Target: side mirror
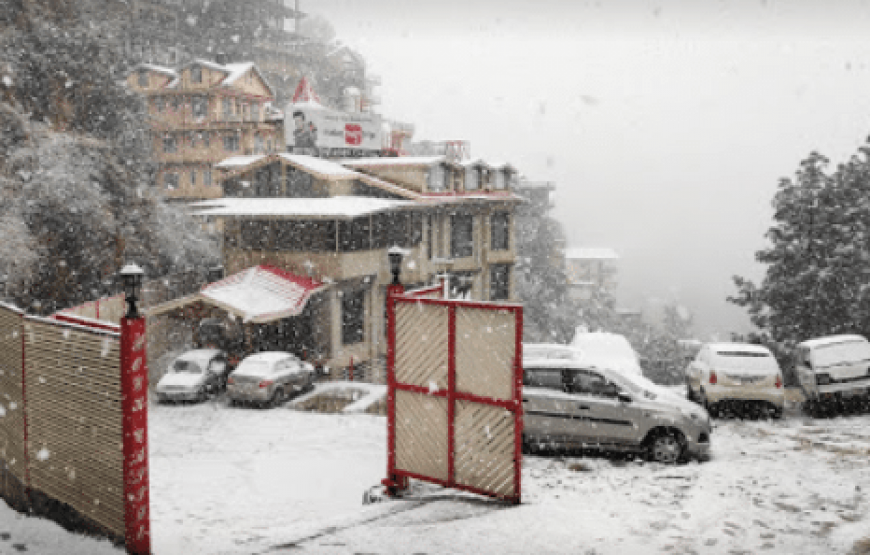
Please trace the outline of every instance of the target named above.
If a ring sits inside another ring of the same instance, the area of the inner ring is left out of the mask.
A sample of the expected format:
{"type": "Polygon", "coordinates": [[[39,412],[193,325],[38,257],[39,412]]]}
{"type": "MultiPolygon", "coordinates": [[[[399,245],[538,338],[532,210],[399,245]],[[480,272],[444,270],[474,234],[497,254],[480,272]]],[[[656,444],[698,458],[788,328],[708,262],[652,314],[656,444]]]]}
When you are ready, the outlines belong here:
{"type": "Polygon", "coordinates": [[[633,402],[633,398],[628,394],[624,392],[619,392],[616,396],[619,401],[627,404],[633,402]]]}

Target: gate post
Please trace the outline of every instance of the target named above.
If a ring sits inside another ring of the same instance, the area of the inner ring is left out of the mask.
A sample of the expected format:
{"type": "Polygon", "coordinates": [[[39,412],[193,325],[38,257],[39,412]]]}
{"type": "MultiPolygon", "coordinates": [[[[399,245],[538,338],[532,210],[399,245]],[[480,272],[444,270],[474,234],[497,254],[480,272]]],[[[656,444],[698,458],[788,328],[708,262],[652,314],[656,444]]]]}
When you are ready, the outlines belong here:
{"type": "Polygon", "coordinates": [[[396,330],[395,297],[402,295],[406,291],[399,278],[404,250],[393,246],[388,252],[390,267],[393,278],[386,290],[387,314],[387,389],[388,459],[387,478],[382,481],[388,495],[394,495],[408,487],[408,478],[395,475],[396,461],[395,420],[395,396],[396,392],[395,363],[396,330]]]}
{"type": "Polygon", "coordinates": [[[145,318],[138,313],[136,302],[144,273],[137,265],[129,264],[120,272],[124,280],[125,299],[128,304],[128,311],[121,321],[121,350],[120,354],[123,422],[123,457],[125,544],[127,553],[134,555],[151,555],[149,495],[147,412],[148,373],[146,358],[146,337],[145,318]]]}

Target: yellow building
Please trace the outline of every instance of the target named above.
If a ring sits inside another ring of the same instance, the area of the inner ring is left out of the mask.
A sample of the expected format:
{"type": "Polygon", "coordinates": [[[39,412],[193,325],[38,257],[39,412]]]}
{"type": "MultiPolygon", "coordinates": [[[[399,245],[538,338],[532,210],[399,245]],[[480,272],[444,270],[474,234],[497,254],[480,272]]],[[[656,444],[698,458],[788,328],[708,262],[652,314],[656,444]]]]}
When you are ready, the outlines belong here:
{"type": "Polygon", "coordinates": [[[215,164],[229,157],[283,151],[282,120],[272,111],[271,104],[275,98],[274,91],[253,63],[219,64],[204,60],[196,60],[177,69],[139,63],[127,77],[127,87],[145,95],[152,134],[154,156],[160,165],[157,182],[169,198],[192,200],[222,197],[222,191],[215,172],[215,164]]]}

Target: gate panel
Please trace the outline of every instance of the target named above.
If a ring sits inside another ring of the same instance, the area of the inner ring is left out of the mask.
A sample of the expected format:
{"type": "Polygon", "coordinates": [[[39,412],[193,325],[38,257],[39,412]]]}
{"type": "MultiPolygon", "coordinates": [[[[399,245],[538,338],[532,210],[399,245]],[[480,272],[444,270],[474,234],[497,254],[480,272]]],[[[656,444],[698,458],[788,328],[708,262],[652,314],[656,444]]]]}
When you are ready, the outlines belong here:
{"type": "Polygon", "coordinates": [[[0,465],[5,461],[6,469],[23,484],[27,484],[26,456],[25,449],[26,434],[25,430],[26,422],[24,399],[22,335],[23,313],[0,303],[0,465]]]}
{"type": "Polygon", "coordinates": [[[513,497],[519,494],[515,488],[514,472],[515,468],[515,429],[514,415],[503,408],[472,402],[458,401],[457,406],[455,430],[455,461],[456,483],[481,490],[488,491],[504,497],[513,497]]]}
{"type": "Polygon", "coordinates": [[[457,356],[456,385],[458,391],[478,396],[503,400],[511,400],[514,395],[514,369],[516,350],[516,316],[512,312],[495,310],[484,310],[479,308],[459,306],[456,309],[456,332],[457,356]]]}
{"type": "Polygon", "coordinates": [[[397,319],[403,324],[396,329],[395,372],[396,380],[402,383],[428,388],[434,384],[438,390],[446,390],[448,378],[448,352],[447,348],[448,326],[447,307],[433,304],[409,303],[396,304],[397,319]]]}
{"type": "Polygon", "coordinates": [[[31,464],[31,486],[68,505],[120,536],[124,535],[123,431],[119,341],[119,334],[43,319],[27,317],[23,326],[26,351],[26,384],[29,419],[28,426],[28,453],[31,464]]]}
{"type": "Polygon", "coordinates": [[[431,477],[445,482],[448,478],[448,461],[447,400],[442,397],[437,397],[426,394],[404,391],[396,391],[396,412],[402,416],[396,423],[396,468],[413,474],[431,477]]]}

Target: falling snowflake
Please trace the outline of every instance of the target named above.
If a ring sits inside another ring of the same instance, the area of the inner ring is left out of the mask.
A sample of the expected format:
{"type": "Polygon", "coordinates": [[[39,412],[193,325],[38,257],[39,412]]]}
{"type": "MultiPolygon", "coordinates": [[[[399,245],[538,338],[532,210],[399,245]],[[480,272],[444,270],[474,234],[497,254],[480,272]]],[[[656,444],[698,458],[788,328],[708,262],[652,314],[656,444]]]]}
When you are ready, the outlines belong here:
{"type": "Polygon", "coordinates": [[[49,459],[51,454],[49,450],[44,447],[38,451],[36,455],[36,457],[39,461],[43,462],[49,459]]]}

